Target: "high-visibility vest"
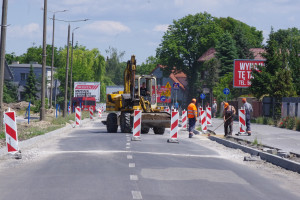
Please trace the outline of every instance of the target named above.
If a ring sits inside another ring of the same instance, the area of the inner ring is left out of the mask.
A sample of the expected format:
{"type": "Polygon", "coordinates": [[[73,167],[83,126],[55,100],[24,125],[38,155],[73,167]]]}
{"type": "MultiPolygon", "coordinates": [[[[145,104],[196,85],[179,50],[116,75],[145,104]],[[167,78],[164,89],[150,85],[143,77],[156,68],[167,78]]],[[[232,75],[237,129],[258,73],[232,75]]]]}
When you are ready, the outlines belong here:
{"type": "Polygon", "coordinates": [[[194,118],[195,117],[194,114],[194,110],[196,113],[197,116],[197,109],[194,103],[190,103],[188,107],[188,118],[194,118]]]}

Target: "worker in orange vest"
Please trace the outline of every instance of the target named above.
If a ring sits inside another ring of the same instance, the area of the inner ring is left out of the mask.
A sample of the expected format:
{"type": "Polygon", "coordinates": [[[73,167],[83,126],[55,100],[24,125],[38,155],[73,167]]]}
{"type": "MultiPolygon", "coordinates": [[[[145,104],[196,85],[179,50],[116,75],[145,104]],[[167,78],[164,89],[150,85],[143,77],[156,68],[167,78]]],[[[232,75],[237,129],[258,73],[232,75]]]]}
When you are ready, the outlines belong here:
{"type": "Polygon", "coordinates": [[[191,103],[190,103],[188,107],[188,111],[189,127],[189,138],[192,138],[193,134],[193,131],[195,127],[197,119],[197,115],[196,100],[197,99],[193,98],[191,103]]]}

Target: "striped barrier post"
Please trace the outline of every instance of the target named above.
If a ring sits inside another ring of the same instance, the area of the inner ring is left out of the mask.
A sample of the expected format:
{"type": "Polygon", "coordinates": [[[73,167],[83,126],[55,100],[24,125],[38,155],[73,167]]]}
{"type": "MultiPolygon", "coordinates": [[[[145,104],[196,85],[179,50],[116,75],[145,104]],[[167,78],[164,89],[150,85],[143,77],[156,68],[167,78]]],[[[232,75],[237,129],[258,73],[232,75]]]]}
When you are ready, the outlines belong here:
{"type": "Polygon", "coordinates": [[[90,119],[93,119],[93,107],[89,107],[90,119]]]}
{"type": "Polygon", "coordinates": [[[14,154],[18,152],[19,151],[18,142],[17,128],[15,112],[13,111],[9,111],[4,113],[4,120],[5,128],[6,142],[8,153],[10,153],[14,154]]]}
{"type": "Polygon", "coordinates": [[[133,141],[140,141],[141,139],[141,110],[135,110],[134,113],[134,120],[133,127],[134,125],[133,130],[133,135],[131,139],[133,141]]]}
{"type": "Polygon", "coordinates": [[[212,118],[211,111],[211,107],[208,106],[206,109],[207,117],[207,126],[212,126],[212,118]]]}
{"type": "Polygon", "coordinates": [[[207,124],[206,115],[206,111],[202,110],[201,113],[200,117],[201,123],[202,133],[206,133],[207,131],[207,124]]]}
{"type": "Polygon", "coordinates": [[[165,112],[169,112],[170,110],[168,106],[167,105],[164,109],[165,112]]]}
{"type": "Polygon", "coordinates": [[[245,118],[245,109],[241,108],[240,110],[239,108],[239,129],[240,127],[239,131],[239,134],[246,133],[246,129],[245,118]]]}
{"type": "Polygon", "coordinates": [[[98,110],[98,115],[100,119],[101,117],[101,115],[102,111],[100,107],[98,110]]]}
{"type": "Polygon", "coordinates": [[[81,108],[80,107],[76,107],[76,112],[75,116],[76,126],[79,126],[81,123],[81,108]]]}
{"type": "Polygon", "coordinates": [[[198,117],[200,117],[200,114],[202,110],[202,109],[201,105],[198,109],[198,117]]]}
{"type": "Polygon", "coordinates": [[[187,128],[187,112],[188,111],[184,110],[182,112],[182,128],[187,128]]]}
{"type": "Polygon", "coordinates": [[[69,116],[71,112],[71,107],[69,105],[68,107],[68,112],[69,116]]]}
{"type": "Polygon", "coordinates": [[[170,135],[170,139],[167,140],[168,143],[179,143],[178,138],[178,127],[179,117],[179,113],[178,111],[174,111],[172,112],[171,113],[171,126],[170,135]]]}

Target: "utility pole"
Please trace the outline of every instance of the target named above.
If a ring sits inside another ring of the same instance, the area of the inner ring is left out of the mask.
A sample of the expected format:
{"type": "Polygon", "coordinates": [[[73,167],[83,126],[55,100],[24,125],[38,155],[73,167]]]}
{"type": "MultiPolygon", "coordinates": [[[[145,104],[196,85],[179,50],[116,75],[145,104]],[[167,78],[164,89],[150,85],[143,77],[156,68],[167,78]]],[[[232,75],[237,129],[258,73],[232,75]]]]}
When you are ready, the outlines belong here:
{"type": "Polygon", "coordinates": [[[8,0],[3,0],[2,9],[2,14],[1,33],[1,46],[0,65],[0,133],[3,129],[3,111],[4,113],[3,106],[3,96],[4,78],[5,59],[6,40],[6,36],[7,20],[7,8],[8,0]]]}
{"type": "Polygon", "coordinates": [[[72,37],[71,52],[71,61],[70,76],[70,92],[69,96],[70,102],[70,107],[72,107],[72,75],[73,59],[73,49],[74,35],[74,31],[80,27],[77,27],[73,29],[72,33],[72,37]]]}
{"type": "Polygon", "coordinates": [[[60,11],[49,11],[53,13],[53,19],[52,17],[53,22],[53,26],[52,39],[52,54],[51,69],[51,76],[50,91],[50,97],[49,101],[50,107],[51,109],[53,105],[52,106],[53,92],[53,76],[54,60],[54,41],[55,25],[55,13],[61,12],[65,12],[68,10],[64,10],[60,11]]]}
{"type": "Polygon", "coordinates": [[[41,98],[41,102],[40,117],[40,121],[45,120],[45,100],[46,82],[46,46],[46,40],[47,22],[47,0],[44,0],[44,13],[43,30],[43,45],[42,62],[42,81],[41,98]]]}
{"type": "Polygon", "coordinates": [[[65,81],[65,89],[64,104],[63,117],[66,117],[67,115],[67,99],[68,83],[68,76],[69,60],[69,54],[70,38],[70,24],[69,22],[68,29],[67,45],[67,51],[66,66],[65,81]]]}

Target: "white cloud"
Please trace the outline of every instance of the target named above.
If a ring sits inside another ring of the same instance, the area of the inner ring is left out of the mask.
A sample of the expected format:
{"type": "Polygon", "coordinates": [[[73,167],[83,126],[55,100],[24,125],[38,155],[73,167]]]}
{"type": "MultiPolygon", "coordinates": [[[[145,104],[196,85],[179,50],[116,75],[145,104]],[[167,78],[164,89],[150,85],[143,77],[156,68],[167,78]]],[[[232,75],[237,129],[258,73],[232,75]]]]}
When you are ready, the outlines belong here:
{"type": "Polygon", "coordinates": [[[129,32],[131,31],[129,27],[126,26],[119,22],[115,21],[96,21],[92,23],[85,26],[85,30],[86,29],[90,31],[93,31],[98,32],[103,34],[112,35],[116,35],[125,32],[129,32]]]}
{"type": "Polygon", "coordinates": [[[159,25],[156,25],[153,30],[154,31],[159,32],[163,32],[167,31],[167,30],[169,26],[168,24],[163,24],[159,25]]]}
{"type": "Polygon", "coordinates": [[[39,24],[35,23],[30,23],[30,24],[22,26],[17,25],[15,26],[10,26],[8,29],[8,37],[17,38],[33,38],[39,35],[41,32],[39,24]]]}

